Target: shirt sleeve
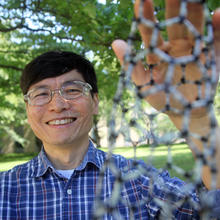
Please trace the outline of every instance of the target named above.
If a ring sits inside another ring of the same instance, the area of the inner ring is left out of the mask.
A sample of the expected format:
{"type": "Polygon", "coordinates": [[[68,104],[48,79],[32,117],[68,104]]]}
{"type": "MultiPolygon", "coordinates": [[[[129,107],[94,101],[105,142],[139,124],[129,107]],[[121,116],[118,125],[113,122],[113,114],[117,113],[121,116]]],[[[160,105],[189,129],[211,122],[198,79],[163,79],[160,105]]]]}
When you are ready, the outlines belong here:
{"type": "MultiPolygon", "coordinates": [[[[175,177],[171,178],[168,172],[164,170],[158,170],[150,166],[145,165],[145,172],[142,178],[142,190],[143,200],[145,200],[146,204],[147,211],[149,215],[153,219],[157,218],[168,219],[199,219],[198,206],[199,208],[199,199],[194,188],[192,184],[187,184],[183,181],[175,177]]],[[[142,168],[144,166],[142,163],[142,168]]]]}
{"type": "Polygon", "coordinates": [[[207,194],[208,198],[212,198],[210,217],[211,218],[213,218],[220,219],[220,190],[211,190],[213,191],[209,191],[207,194]]]}

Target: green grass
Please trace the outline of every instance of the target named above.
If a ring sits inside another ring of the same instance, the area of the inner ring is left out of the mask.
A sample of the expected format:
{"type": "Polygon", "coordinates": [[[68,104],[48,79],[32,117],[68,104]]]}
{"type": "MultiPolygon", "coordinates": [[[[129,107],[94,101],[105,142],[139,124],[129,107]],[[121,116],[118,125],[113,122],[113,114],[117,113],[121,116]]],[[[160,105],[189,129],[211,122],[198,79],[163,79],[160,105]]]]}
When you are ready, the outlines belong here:
{"type": "MultiPolygon", "coordinates": [[[[150,155],[154,156],[153,157],[152,164],[157,168],[164,168],[167,162],[167,147],[165,146],[160,146],[156,147],[153,153],[152,152],[150,148],[146,146],[141,146],[136,148],[136,158],[139,159],[143,160],[147,163],[150,163],[150,155]]],[[[177,166],[178,166],[187,171],[191,171],[194,165],[194,160],[190,150],[189,149],[186,144],[179,144],[177,145],[173,145],[171,148],[173,163],[177,166]]],[[[5,155],[0,155],[0,171],[4,171],[9,169],[15,166],[16,165],[21,164],[26,162],[35,156],[37,154],[7,154],[5,155]]],[[[134,149],[131,147],[117,147],[119,148],[115,148],[113,152],[116,154],[119,154],[124,156],[127,158],[133,158],[134,156],[134,149]]],[[[180,178],[185,180],[185,178],[174,171],[173,170],[169,170],[171,176],[176,176],[180,178]]],[[[101,150],[108,151],[106,147],[101,150]]]]}
{"type": "Polygon", "coordinates": [[[0,155],[0,172],[3,171],[9,170],[10,169],[17,165],[22,164],[33,158],[36,154],[30,153],[15,153],[11,154],[6,154],[0,155]]]}
{"type": "MultiPolygon", "coordinates": [[[[175,176],[180,178],[184,180],[186,180],[186,178],[172,169],[168,169],[166,168],[168,151],[167,150],[167,146],[159,146],[155,148],[153,154],[152,151],[149,147],[145,146],[141,146],[136,148],[136,158],[139,160],[144,160],[146,164],[147,163],[151,163],[152,161],[152,165],[157,168],[165,168],[168,170],[171,176],[175,176]],[[151,161],[150,156],[152,156],[152,160],[151,161]]],[[[186,171],[192,171],[192,170],[194,166],[194,159],[192,154],[190,150],[186,144],[179,144],[171,146],[172,160],[173,165],[177,166],[181,168],[186,171]]],[[[115,154],[119,154],[124,156],[127,158],[133,158],[134,153],[134,149],[131,147],[121,147],[119,148],[115,148],[114,151],[115,154]]],[[[101,150],[107,151],[109,149],[104,149],[101,150]]]]}

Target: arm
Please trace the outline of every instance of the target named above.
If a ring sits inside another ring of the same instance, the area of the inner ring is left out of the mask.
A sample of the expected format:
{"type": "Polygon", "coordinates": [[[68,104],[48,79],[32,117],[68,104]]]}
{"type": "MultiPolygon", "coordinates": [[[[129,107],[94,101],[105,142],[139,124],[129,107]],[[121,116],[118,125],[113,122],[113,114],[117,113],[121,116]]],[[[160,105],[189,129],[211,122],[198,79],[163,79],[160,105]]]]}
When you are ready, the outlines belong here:
{"type": "MultiPolygon", "coordinates": [[[[157,47],[174,57],[190,55],[193,47],[195,43],[191,33],[182,25],[178,24],[174,24],[167,28],[169,42],[165,42],[160,34],[158,37],[157,42],[157,47]]],[[[207,142],[209,143],[210,139],[208,134],[211,133],[210,126],[210,117],[205,107],[199,107],[201,108],[196,108],[191,111],[189,126],[189,133],[195,133],[199,136],[208,138],[207,142]]],[[[188,12],[188,18],[192,24],[196,27],[197,31],[202,34],[204,30],[204,18],[203,9],[201,5],[197,3],[189,3],[188,12]]],[[[161,64],[161,59],[154,54],[148,54],[146,58],[148,64],[158,64],[153,70],[153,79],[156,84],[163,83],[166,76],[167,63],[163,62],[161,64]]],[[[220,10],[217,10],[213,16],[213,21],[215,44],[216,59],[218,71],[220,71],[220,10]]],[[[141,86],[149,82],[150,77],[149,70],[145,70],[144,66],[139,61],[135,67],[132,74],[132,79],[137,86],[141,86]]],[[[198,95],[198,89],[195,85],[189,84],[184,84],[178,87],[178,91],[182,94],[189,103],[195,101],[198,95]]],[[[155,109],[160,110],[166,105],[166,94],[162,91],[155,94],[145,97],[146,101],[150,103],[155,109]]],[[[128,48],[128,46],[123,40],[115,40],[112,45],[113,49],[121,64],[127,67],[123,62],[124,55],[128,48]]],[[[179,0],[166,0],[166,19],[177,16],[179,12],[179,0]]],[[[195,155],[199,152],[204,152],[204,142],[189,135],[186,139],[193,154],[195,155]],[[193,146],[196,145],[196,151],[193,146]]],[[[215,137],[216,139],[216,153],[215,155],[217,163],[217,187],[220,188],[220,138],[220,129],[216,129],[215,137]]],[[[202,74],[194,62],[186,65],[186,77],[194,81],[200,79],[202,74]]],[[[151,0],[145,0],[143,13],[145,18],[149,19],[154,22],[156,22],[156,18],[154,16],[153,4],[151,0]]],[[[149,45],[152,33],[152,29],[141,24],[139,24],[139,30],[146,48],[149,45]]],[[[168,110],[166,113],[177,128],[181,131],[183,123],[183,115],[168,110]]],[[[210,188],[211,182],[211,172],[208,166],[204,165],[202,175],[203,181],[207,188],[210,188]]],[[[179,82],[182,75],[180,66],[176,66],[174,71],[172,84],[179,82]]],[[[173,99],[171,94],[170,106],[183,111],[183,105],[174,98],[173,99]]],[[[136,17],[138,18],[140,0],[136,0],[134,8],[136,17]]],[[[146,91],[151,87],[149,86],[143,86],[140,91],[146,91]]],[[[200,55],[200,61],[205,63],[205,57],[200,55]]],[[[204,95],[205,85],[202,85],[203,97],[204,95]]],[[[216,78],[215,88],[217,86],[218,76],[216,78]]],[[[217,124],[216,118],[211,120],[217,124]]]]}

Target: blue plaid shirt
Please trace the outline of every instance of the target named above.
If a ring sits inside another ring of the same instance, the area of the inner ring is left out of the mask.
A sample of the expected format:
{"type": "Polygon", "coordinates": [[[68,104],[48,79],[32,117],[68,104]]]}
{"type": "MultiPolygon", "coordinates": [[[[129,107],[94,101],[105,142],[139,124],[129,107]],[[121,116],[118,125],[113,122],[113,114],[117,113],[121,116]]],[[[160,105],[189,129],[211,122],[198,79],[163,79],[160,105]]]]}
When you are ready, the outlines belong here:
{"type": "Polygon", "coordinates": [[[112,160],[115,165],[102,171],[102,168],[105,163],[107,155],[106,153],[95,148],[91,142],[90,143],[87,154],[80,166],[76,168],[70,179],[67,179],[56,171],[47,158],[43,149],[41,151],[38,156],[25,164],[17,166],[11,170],[0,173],[0,220],[76,220],[80,219],[85,220],[92,220],[95,212],[98,219],[157,219],[158,215],[163,213],[161,207],[168,209],[174,205],[179,204],[172,212],[176,219],[199,219],[198,214],[192,204],[198,204],[198,199],[195,193],[184,190],[185,183],[176,178],[170,178],[167,172],[158,173],[158,170],[148,166],[141,162],[134,166],[132,160],[128,160],[121,156],[117,155],[112,155],[112,160]],[[115,181],[122,184],[118,184],[119,190],[114,196],[118,194],[120,199],[115,206],[115,208],[111,208],[114,202],[110,198],[112,197],[115,185],[115,181]],[[100,172],[102,179],[102,188],[98,189],[100,177],[100,172]],[[96,193],[100,190],[101,193],[96,203],[97,198],[96,193]],[[150,177],[154,177],[155,183],[151,184],[150,177]],[[138,166],[144,171],[146,175],[139,171],[138,166]],[[115,171],[120,171],[121,175],[117,178],[118,172],[115,171]],[[186,203],[184,199],[189,197],[186,203]]]}

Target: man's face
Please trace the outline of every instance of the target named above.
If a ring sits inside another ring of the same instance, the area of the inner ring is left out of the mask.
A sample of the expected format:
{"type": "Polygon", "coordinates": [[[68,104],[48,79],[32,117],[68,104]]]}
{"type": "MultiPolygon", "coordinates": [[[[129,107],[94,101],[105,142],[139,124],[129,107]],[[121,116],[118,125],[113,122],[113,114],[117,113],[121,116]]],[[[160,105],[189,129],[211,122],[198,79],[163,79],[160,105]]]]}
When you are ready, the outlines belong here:
{"type": "MultiPolygon", "coordinates": [[[[26,103],[26,107],[28,122],[37,137],[43,142],[44,146],[52,145],[63,146],[71,146],[71,145],[83,142],[88,141],[88,134],[92,126],[93,116],[98,113],[98,98],[96,93],[93,98],[90,93],[88,96],[84,95],[73,100],[66,100],[57,93],[55,93],[52,99],[49,103],[42,106],[32,106],[26,103]]],[[[81,74],[75,70],[69,72],[57,77],[45,79],[31,86],[28,90],[35,88],[39,86],[47,86],[52,90],[59,89],[64,82],[73,80],[85,82],[81,74]]]]}

